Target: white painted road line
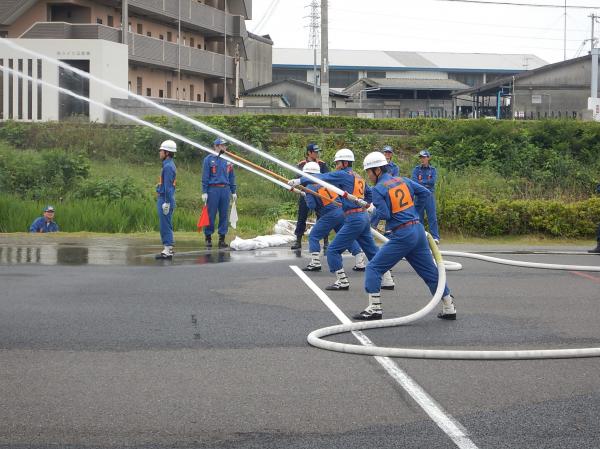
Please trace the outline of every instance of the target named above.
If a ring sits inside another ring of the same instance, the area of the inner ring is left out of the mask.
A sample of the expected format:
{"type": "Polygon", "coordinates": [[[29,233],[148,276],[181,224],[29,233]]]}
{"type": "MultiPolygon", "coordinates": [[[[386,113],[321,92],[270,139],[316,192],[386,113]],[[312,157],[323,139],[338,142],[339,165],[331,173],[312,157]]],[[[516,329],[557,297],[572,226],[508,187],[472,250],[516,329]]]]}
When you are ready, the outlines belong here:
{"type": "MultiPolygon", "coordinates": [[[[386,371],[415,401],[434,422],[439,428],[443,430],[460,449],[478,449],[478,447],[472,442],[467,433],[465,428],[454,418],[446,412],[442,408],[424,389],[402,370],[393,360],[388,357],[382,357],[376,356],[375,359],[386,371]]],[[[343,324],[348,324],[352,322],[320,288],[297,266],[289,266],[305,283],[343,324]]],[[[373,346],[372,341],[360,331],[351,332],[359,342],[366,346],[373,346]]]]}

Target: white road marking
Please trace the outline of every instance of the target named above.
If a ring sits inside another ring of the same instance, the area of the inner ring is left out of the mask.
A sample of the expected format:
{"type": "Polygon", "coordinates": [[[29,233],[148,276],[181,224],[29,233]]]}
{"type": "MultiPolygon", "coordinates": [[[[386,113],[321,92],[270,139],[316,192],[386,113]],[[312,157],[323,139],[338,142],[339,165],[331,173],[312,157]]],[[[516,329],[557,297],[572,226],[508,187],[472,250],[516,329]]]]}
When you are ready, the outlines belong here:
{"type": "MultiPolygon", "coordinates": [[[[446,412],[424,389],[402,370],[391,358],[375,356],[374,358],[386,371],[415,401],[434,422],[439,428],[443,430],[460,449],[479,449],[470,439],[465,428],[453,417],[446,412]]],[[[305,283],[343,324],[348,324],[352,322],[337,306],[298,266],[289,266],[305,283]]],[[[351,332],[359,342],[366,346],[373,346],[372,341],[360,331],[351,332]]]]}

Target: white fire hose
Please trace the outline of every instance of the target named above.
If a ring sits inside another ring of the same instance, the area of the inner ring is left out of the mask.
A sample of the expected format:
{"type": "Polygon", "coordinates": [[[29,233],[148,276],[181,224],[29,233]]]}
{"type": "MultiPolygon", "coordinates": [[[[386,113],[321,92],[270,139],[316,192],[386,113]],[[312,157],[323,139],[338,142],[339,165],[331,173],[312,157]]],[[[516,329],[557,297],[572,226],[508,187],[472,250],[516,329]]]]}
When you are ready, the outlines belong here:
{"type": "MultiPolygon", "coordinates": [[[[439,277],[436,292],[427,305],[420,310],[412,314],[397,318],[337,325],[319,329],[310,333],[307,338],[309,344],[319,348],[333,351],[371,356],[453,360],[457,359],[470,360],[502,360],[525,359],[550,359],[596,357],[600,357],[600,347],[564,349],[500,350],[462,350],[418,349],[394,347],[367,346],[334,342],[323,339],[335,334],[398,326],[413,323],[424,317],[436,307],[442,296],[446,282],[446,270],[442,255],[471,258],[505,265],[545,269],[600,272],[600,267],[595,266],[561,265],[516,261],[456,251],[440,251],[431,236],[427,234],[428,241],[437,265],[439,277]]],[[[388,240],[380,234],[374,231],[375,236],[382,240],[388,240]]]]}

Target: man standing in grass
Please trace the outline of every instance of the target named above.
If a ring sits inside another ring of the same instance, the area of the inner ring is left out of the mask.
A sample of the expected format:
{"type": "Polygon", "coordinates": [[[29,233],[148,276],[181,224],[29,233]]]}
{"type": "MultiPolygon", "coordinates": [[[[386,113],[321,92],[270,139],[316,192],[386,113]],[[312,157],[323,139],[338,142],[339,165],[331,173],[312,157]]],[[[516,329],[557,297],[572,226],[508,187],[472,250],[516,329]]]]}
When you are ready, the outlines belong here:
{"type": "Polygon", "coordinates": [[[435,185],[437,178],[437,173],[436,168],[430,165],[431,153],[427,150],[421,150],[419,154],[420,165],[418,165],[413,169],[412,176],[412,180],[425,187],[432,193],[424,202],[419,201],[415,204],[420,218],[420,222],[424,225],[424,218],[426,213],[429,226],[429,231],[437,244],[440,240],[436,211],[435,192],[435,185]]]}
{"type": "Polygon", "coordinates": [[[234,203],[237,199],[235,174],[233,164],[219,157],[227,150],[227,141],[221,138],[217,138],[213,143],[213,149],[219,153],[215,155],[210,154],[204,158],[202,176],[202,200],[208,207],[208,211],[210,222],[204,229],[206,246],[212,248],[212,234],[214,233],[216,214],[219,213],[219,222],[218,231],[219,237],[218,248],[225,248],[229,245],[224,240],[228,230],[228,213],[230,198],[230,193],[234,203]]]}
{"type": "Polygon", "coordinates": [[[385,157],[388,162],[388,167],[389,173],[392,177],[396,177],[399,176],[399,167],[392,161],[393,153],[393,149],[391,146],[387,145],[383,147],[383,153],[385,157]]]}
{"type": "Polygon", "coordinates": [[[157,259],[172,259],[174,253],[173,249],[174,241],[172,220],[175,202],[176,168],[173,159],[173,157],[177,150],[175,141],[167,140],[161,144],[159,151],[159,156],[162,163],[162,169],[158,185],[156,186],[157,198],[157,207],[159,219],[161,240],[164,246],[163,251],[155,257],[157,259]]]}
{"type": "MultiPolygon", "coordinates": [[[[302,238],[306,230],[306,226],[309,210],[306,204],[304,197],[300,195],[298,202],[297,222],[295,230],[296,241],[290,248],[294,250],[300,250],[302,246],[302,238]]],[[[312,162],[317,163],[320,168],[320,173],[326,173],[330,171],[327,164],[319,159],[320,149],[316,143],[309,143],[306,148],[306,154],[305,159],[299,162],[297,166],[302,170],[305,164],[312,162]]],[[[324,247],[328,247],[328,236],[324,236],[324,247]]]]}
{"type": "Polygon", "coordinates": [[[55,211],[53,206],[48,205],[43,211],[43,215],[35,220],[31,225],[28,232],[35,233],[39,233],[58,232],[59,230],[58,224],[54,222],[54,217],[55,211]]]}

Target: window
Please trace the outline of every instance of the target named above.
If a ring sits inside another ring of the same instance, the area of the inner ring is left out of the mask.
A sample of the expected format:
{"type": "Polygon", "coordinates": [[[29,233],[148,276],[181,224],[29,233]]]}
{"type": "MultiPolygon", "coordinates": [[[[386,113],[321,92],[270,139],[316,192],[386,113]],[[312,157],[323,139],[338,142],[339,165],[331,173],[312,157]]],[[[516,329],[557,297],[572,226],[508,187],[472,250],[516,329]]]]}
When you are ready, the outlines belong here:
{"type": "Polygon", "coordinates": [[[167,98],[172,98],[172,83],[171,81],[167,81],[167,98]]]}
{"type": "Polygon", "coordinates": [[[164,92],[161,88],[159,91],[159,98],[163,98],[164,96],[164,92]]]}
{"type": "Polygon", "coordinates": [[[137,77],[137,88],[136,92],[138,95],[142,95],[142,77],[137,77]]]}
{"type": "Polygon", "coordinates": [[[164,40],[164,36],[161,34],[159,34],[159,38],[160,40],[164,40]]]}
{"type": "Polygon", "coordinates": [[[137,25],[137,33],[141,35],[143,34],[143,24],[139,23],[137,25]]]}
{"type": "Polygon", "coordinates": [[[190,37],[190,47],[195,47],[195,42],[194,38],[190,37]]]}
{"type": "Polygon", "coordinates": [[[202,49],[202,45],[200,44],[198,44],[197,47],[198,49],[202,49]]]}
{"type": "Polygon", "coordinates": [[[183,92],[182,99],[185,100],[186,100],[186,90],[187,89],[183,88],[183,92]]]}
{"type": "MultiPolygon", "coordinates": [[[[37,83],[37,118],[38,120],[42,120],[42,85],[41,83],[37,83]]],[[[37,79],[42,79],[42,60],[38,58],[37,63],[37,79]]]]}
{"type": "Polygon", "coordinates": [[[132,89],[132,85],[131,81],[128,81],[128,90],[130,93],[132,89]]]}
{"type": "Polygon", "coordinates": [[[149,37],[152,37],[152,33],[149,31],[145,34],[149,37]]]}
{"type": "MultiPolygon", "coordinates": [[[[18,76],[17,86],[18,102],[17,107],[18,119],[21,120],[23,119],[23,78],[18,76]]],[[[18,72],[23,73],[23,59],[18,59],[18,72]]]]}
{"type": "Polygon", "coordinates": [[[168,42],[172,42],[172,32],[168,31],[167,34],[167,40],[168,42]]]}
{"type": "Polygon", "coordinates": [[[146,91],[146,96],[151,97],[152,95],[151,88],[147,88],[146,91]]]}
{"type": "Polygon", "coordinates": [[[183,45],[186,46],[187,44],[187,38],[184,37],[183,40],[183,45]]]}
{"type": "Polygon", "coordinates": [[[197,101],[200,102],[202,101],[201,94],[197,94],[197,101]]]}
{"type": "Polygon", "coordinates": [[[132,25],[130,21],[128,24],[128,31],[131,32],[132,30],[132,25]]]}
{"type": "Polygon", "coordinates": [[[192,84],[191,83],[189,91],[190,95],[190,101],[193,101],[194,97],[194,85],[192,84]]]}
{"type": "MultiPolygon", "coordinates": [[[[31,79],[27,80],[28,86],[27,85],[28,92],[27,103],[28,101],[27,108],[27,119],[32,121],[33,98],[33,85],[31,79]]],[[[27,75],[32,78],[33,75],[33,59],[28,59],[27,66],[27,75]]]]}
{"type": "Polygon", "coordinates": [[[103,24],[103,22],[101,18],[97,18],[96,21],[97,24],[103,24]]]}
{"type": "Polygon", "coordinates": [[[110,27],[114,27],[114,20],[113,16],[109,15],[107,17],[107,25],[110,27]]]}

